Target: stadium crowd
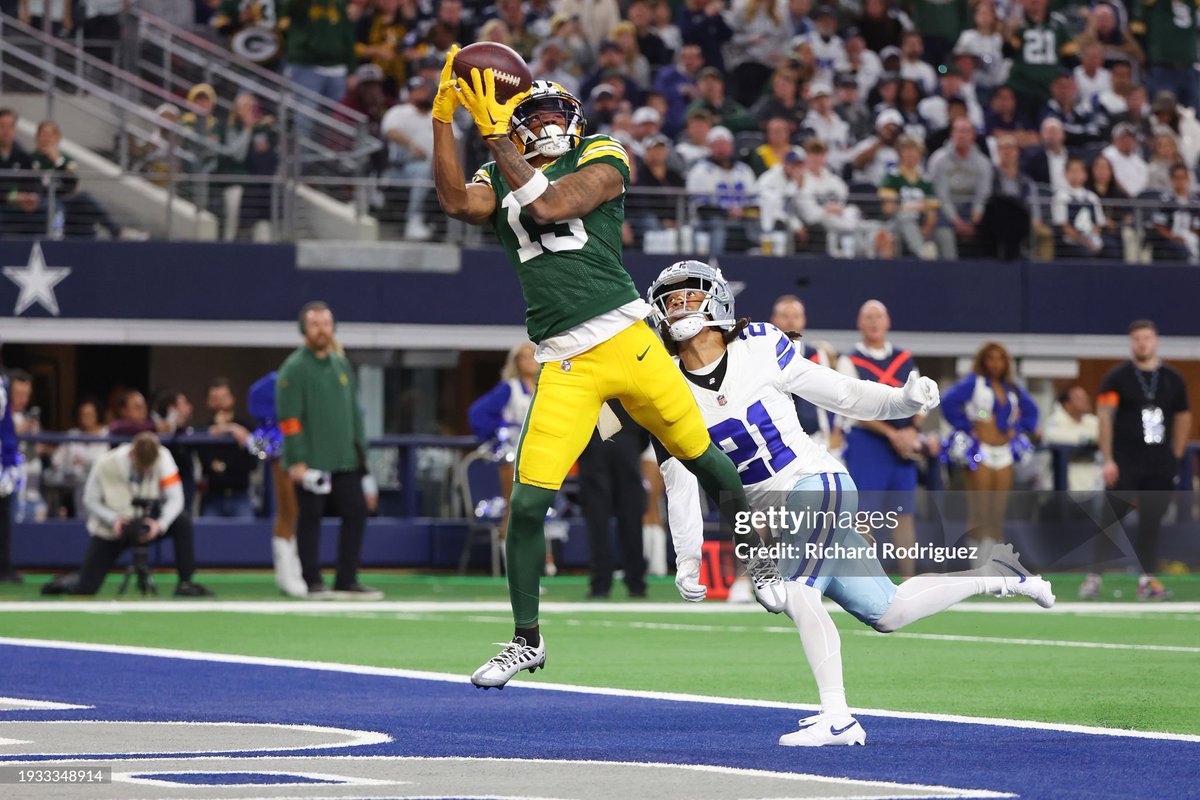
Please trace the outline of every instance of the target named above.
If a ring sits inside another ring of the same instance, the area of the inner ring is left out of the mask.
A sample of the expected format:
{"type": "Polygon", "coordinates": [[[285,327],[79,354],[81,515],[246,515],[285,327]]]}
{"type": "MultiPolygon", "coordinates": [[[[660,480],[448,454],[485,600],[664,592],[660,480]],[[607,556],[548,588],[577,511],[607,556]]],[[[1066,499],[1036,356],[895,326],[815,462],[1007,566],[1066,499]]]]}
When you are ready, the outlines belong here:
{"type": "MultiPolygon", "coordinates": [[[[403,207],[405,238],[430,239],[437,214],[424,184],[430,176],[430,112],[438,70],[449,46],[487,40],[510,45],[528,61],[535,78],[558,82],[582,100],[591,131],[611,134],[636,155],[624,243],[653,251],[824,253],[838,257],[1096,257],[1196,263],[1200,260],[1200,219],[1193,190],[1200,147],[1195,69],[1198,19],[1187,7],[1143,0],[1088,3],[1052,0],[872,0],[815,6],[812,0],[500,0],[494,3],[457,0],[196,0],[189,22],[227,40],[254,26],[277,30],[286,40],[275,66],[297,82],[367,116],[369,129],[386,147],[364,169],[370,175],[418,182],[404,193],[373,192],[372,205],[403,207]]],[[[201,85],[163,113],[214,144],[206,153],[186,153],[193,170],[265,176],[279,167],[269,120],[250,97],[238,97],[228,121],[212,115],[213,88],[201,85]]],[[[141,6],[179,22],[188,18],[188,5],[157,0],[141,6]]],[[[470,168],[485,157],[466,117],[460,126],[470,168]]],[[[252,216],[266,203],[242,203],[252,216]]]]}

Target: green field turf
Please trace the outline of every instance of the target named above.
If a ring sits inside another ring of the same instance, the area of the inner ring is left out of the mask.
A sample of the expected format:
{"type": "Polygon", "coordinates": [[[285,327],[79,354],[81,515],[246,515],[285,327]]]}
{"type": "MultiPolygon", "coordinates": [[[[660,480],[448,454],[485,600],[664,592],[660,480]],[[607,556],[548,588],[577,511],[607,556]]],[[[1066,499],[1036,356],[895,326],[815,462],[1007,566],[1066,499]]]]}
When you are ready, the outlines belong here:
{"type": "MultiPolygon", "coordinates": [[[[840,611],[833,616],[841,631],[846,684],[852,706],[994,717],[1200,734],[1200,613],[1139,613],[1117,614],[999,614],[949,611],[890,636],[873,633],[840,611]],[[1070,647],[1066,643],[1191,647],[1191,652],[1070,647]],[[930,639],[925,636],[981,637],[989,641],[930,639]],[[1043,640],[1049,644],[1013,644],[994,639],[1043,640]]],[[[96,613],[64,611],[7,611],[0,615],[0,636],[122,644],[438,671],[465,675],[495,651],[493,644],[512,633],[505,611],[325,611],[297,600],[304,613],[198,612],[183,614],[113,610],[111,604],[97,605],[96,613]]],[[[815,702],[816,690],[791,621],[750,607],[745,612],[710,614],[679,602],[679,612],[612,611],[602,602],[587,610],[543,614],[549,652],[548,669],[528,680],[793,702],[815,702]]],[[[388,600],[506,600],[502,579],[370,574],[363,581],[385,589],[388,600]]],[[[249,573],[208,574],[203,579],[225,599],[276,599],[269,576],[249,573]]],[[[587,585],[582,577],[548,579],[546,601],[579,601],[587,585]]],[[[0,599],[35,599],[40,580],[34,575],[21,587],[5,586],[0,599]]],[[[651,585],[651,600],[676,600],[673,584],[664,578],[651,585]]],[[[1178,577],[1170,583],[1180,597],[1196,597],[1196,578],[1178,577]]],[[[1106,593],[1121,587],[1124,599],[1132,596],[1133,579],[1120,575],[1107,582],[1106,593]]],[[[1058,582],[1060,598],[1070,599],[1079,577],[1058,582]]],[[[179,602],[168,598],[174,578],[162,575],[163,605],[179,602]]],[[[111,599],[116,586],[110,578],[101,599],[111,599]]],[[[990,602],[1029,604],[1025,599],[990,602]]],[[[55,598],[38,605],[52,609],[55,598]]]]}

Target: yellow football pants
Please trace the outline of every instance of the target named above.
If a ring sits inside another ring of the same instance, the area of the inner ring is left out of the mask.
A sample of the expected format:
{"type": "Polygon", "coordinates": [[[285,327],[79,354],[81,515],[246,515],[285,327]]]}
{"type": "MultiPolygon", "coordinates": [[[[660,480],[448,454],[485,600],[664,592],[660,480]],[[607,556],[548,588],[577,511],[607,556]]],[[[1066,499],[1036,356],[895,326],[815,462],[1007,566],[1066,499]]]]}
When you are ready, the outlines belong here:
{"type": "Polygon", "coordinates": [[[637,322],[612,338],[579,355],[566,360],[543,363],[522,432],[516,465],[519,482],[556,491],[589,441],[604,401],[617,398],[635,421],[657,438],[674,457],[689,461],[703,455],[710,443],[710,436],[687,383],[656,334],[645,323],[637,322]]]}

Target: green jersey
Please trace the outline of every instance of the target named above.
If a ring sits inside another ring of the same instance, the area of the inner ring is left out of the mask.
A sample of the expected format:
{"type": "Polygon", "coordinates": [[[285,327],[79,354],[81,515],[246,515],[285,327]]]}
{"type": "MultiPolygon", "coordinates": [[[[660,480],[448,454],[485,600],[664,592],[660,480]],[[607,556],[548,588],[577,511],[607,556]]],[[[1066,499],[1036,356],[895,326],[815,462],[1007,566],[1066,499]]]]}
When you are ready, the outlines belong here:
{"type": "MultiPolygon", "coordinates": [[[[494,161],[479,168],[472,180],[492,187],[496,198],[496,210],[492,223],[499,239],[518,275],[527,307],[526,322],[529,338],[536,343],[635,300],[640,296],[622,261],[622,228],[624,220],[624,194],[602,203],[582,217],[541,226],[523,211],[494,161]]],[[[592,164],[608,164],[619,170],[626,186],[629,182],[629,158],[622,144],[604,134],[583,138],[577,147],[540,169],[551,182],[592,164]]]]}
{"type": "Polygon", "coordinates": [[[1015,31],[1011,39],[1005,45],[1003,53],[1013,59],[1008,83],[1018,95],[1034,98],[1043,101],[1050,99],[1049,87],[1053,80],[1063,69],[1059,58],[1073,56],[1076,48],[1069,33],[1066,18],[1057,12],[1050,12],[1042,23],[1035,23],[1028,20],[1024,26],[1015,31]]]}
{"type": "Polygon", "coordinates": [[[915,180],[903,175],[897,167],[889,171],[880,184],[879,193],[881,197],[898,200],[899,206],[895,215],[899,217],[913,217],[938,207],[939,203],[935,190],[931,183],[919,174],[915,180]]]}
{"type": "Polygon", "coordinates": [[[1148,64],[1181,67],[1189,67],[1196,61],[1198,32],[1196,4],[1195,0],[1188,2],[1181,0],[1140,0],[1134,7],[1132,33],[1143,35],[1148,64]]]}

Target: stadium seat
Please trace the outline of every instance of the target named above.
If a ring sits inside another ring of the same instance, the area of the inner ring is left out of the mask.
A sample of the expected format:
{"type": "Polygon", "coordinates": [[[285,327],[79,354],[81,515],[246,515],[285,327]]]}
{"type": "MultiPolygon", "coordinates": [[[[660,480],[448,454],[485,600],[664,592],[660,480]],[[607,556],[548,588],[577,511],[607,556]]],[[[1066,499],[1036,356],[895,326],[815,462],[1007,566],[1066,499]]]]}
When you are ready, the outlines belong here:
{"type": "Polygon", "coordinates": [[[462,512],[468,522],[468,529],[459,561],[459,573],[465,573],[469,564],[472,547],[478,540],[485,539],[490,543],[492,575],[497,576],[501,575],[501,551],[503,544],[501,527],[503,523],[506,501],[501,488],[499,466],[491,452],[478,448],[466,456],[460,463],[456,472],[457,491],[462,507],[462,512]]]}

